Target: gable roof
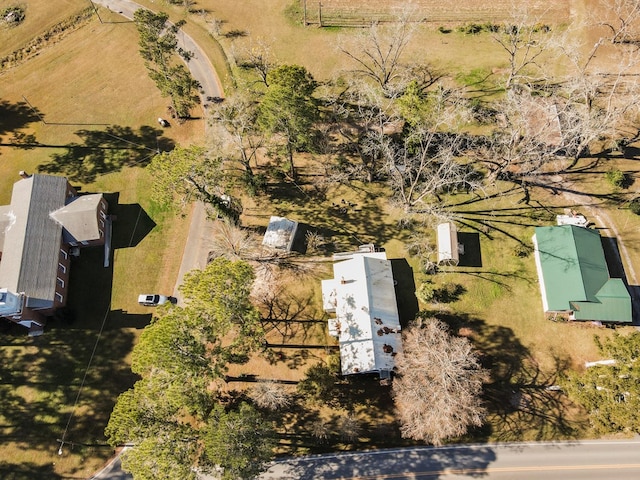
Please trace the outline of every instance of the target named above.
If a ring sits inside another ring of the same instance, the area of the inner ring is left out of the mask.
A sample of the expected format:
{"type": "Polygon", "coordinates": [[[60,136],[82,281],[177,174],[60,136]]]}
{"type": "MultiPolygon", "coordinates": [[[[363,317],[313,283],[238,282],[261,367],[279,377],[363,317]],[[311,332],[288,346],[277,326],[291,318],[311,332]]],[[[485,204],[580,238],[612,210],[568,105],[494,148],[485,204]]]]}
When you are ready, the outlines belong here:
{"type": "Polygon", "coordinates": [[[0,261],[0,286],[16,293],[24,292],[28,297],[27,306],[35,308],[48,306],[54,298],[62,227],[50,218],[50,213],[64,206],[68,190],[67,178],[45,175],[34,175],[14,183],[11,204],[4,214],[11,220],[5,229],[2,261],[0,261]]]}
{"type": "Polygon", "coordinates": [[[342,373],[347,374],[371,372],[391,371],[395,364],[394,355],[401,350],[400,326],[392,271],[390,261],[376,253],[373,257],[366,254],[356,255],[351,259],[333,264],[334,279],[324,280],[322,286],[325,306],[329,304],[334,305],[338,329],[338,337],[340,348],[342,373]]]}
{"type": "Polygon", "coordinates": [[[576,319],[581,320],[616,321],[631,322],[631,299],[621,279],[610,279],[599,231],[571,225],[561,226],[536,227],[534,237],[537,266],[545,311],[573,311],[576,319]]]}
{"type": "Polygon", "coordinates": [[[100,234],[97,219],[97,213],[99,204],[103,197],[102,194],[91,194],[81,196],[71,197],[66,205],[51,213],[51,218],[56,221],[64,227],[63,231],[66,242],[79,242],[100,239],[100,234]]]}

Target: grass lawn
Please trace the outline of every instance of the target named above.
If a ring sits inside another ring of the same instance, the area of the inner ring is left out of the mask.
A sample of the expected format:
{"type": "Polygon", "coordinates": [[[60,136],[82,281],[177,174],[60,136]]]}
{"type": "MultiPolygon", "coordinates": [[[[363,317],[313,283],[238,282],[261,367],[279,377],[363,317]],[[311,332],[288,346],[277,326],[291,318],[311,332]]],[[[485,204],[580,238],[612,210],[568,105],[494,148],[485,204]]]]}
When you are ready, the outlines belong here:
{"type": "MultiPolygon", "coordinates": [[[[188,122],[163,131],[156,128],[155,118],[165,113],[168,102],[159,95],[137,52],[137,35],[131,23],[100,24],[95,16],[83,27],[44,49],[39,55],[17,67],[0,73],[0,119],[0,203],[9,203],[13,183],[18,180],[18,170],[36,172],[40,165],[60,163],[73,156],[76,147],[84,145],[85,139],[98,138],[107,127],[118,129],[142,146],[130,152],[137,163],[110,163],[109,155],[92,157],[105,160],[103,165],[86,165],[90,182],[71,182],[87,192],[106,192],[114,222],[114,249],[110,268],[103,268],[102,250],[84,250],[72,265],[69,311],[65,318],[52,322],[43,337],[27,338],[24,329],[4,325],[0,353],[2,360],[0,394],[5,401],[0,416],[0,477],[10,479],[90,477],[113,451],[104,445],[103,430],[117,396],[135,381],[129,369],[129,354],[142,328],[151,320],[151,310],[137,305],[138,292],[173,292],[188,227],[188,219],[157,208],[148,197],[152,180],[143,167],[158,144],[200,142],[204,131],[203,120],[188,122]],[[57,455],[58,441],[68,425],[62,457],[57,455]],[[23,95],[47,122],[43,124],[24,101],[23,95]],[[38,146],[26,148],[22,135],[34,135],[28,142],[38,146]],[[94,347],[95,353],[87,370],[94,347]]],[[[51,18],[53,24],[86,5],[82,2],[29,2],[26,18],[51,18]]],[[[106,147],[123,147],[122,142],[114,138],[106,147]]],[[[44,22],[32,27],[45,29],[51,24],[44,22]]],[[[39,33],[37,29],[22,37],[39,33]]],[[[11,32],[20,33],[22,25],[11,32]]]]}

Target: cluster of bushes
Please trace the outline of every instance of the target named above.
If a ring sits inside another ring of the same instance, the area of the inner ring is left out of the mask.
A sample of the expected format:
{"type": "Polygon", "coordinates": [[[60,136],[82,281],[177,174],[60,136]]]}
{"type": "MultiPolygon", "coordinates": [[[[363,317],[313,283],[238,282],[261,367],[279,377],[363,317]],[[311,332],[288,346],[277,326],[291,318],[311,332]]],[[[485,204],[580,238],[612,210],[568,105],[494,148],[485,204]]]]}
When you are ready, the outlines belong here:
{"type": "Polygon", "coordinates": [[[0,11],[0,25],[16,26],[23,22],[25,18],[25,7],[16,5],[12,6],[6,7],[0,11]]]}
{"type": "Polygon", "coordinates": [[[628,188],[630,185],[630,177],[619,169],[611,169],[606,172],[605,177],[607,181],[612,187],[617,188],[628,188]]]}
{"type": "MultiPolygon", "coordinates": [[[[480,23],[470,22],[472,23],[466,23],[457,27],[456,30],[461,33],[469,35],[481,34],[482,32],[495,33],[501,32],[506,33],[516,33],[519,28],[521,27],[513,25],[503,25],[490,22],[480,23]]],[[[541,32],[546,33],[551,30],[550,25],[538,23],[529,28],[535,33],[541,32]]],[[[441,26],[437,29],[440,33],[447,34],[453,31],[450,27],[441,26]]]]}
{"type": "Polygon", "coordinates": [[[640,197],[635,197],[637,198],[632,199],[629,204],[629,208],[634,214],[639,215],[640,215],[640,197]]]}
{"type": "Polygon", "coordinates": [[[466,290],[462,285],[451,282],[446,282],[439,286],[438,286],[431,282],[423,282],[416,292],[417,298],[424,303],[450,303],[458,300],[459,298],[466,290]]]}

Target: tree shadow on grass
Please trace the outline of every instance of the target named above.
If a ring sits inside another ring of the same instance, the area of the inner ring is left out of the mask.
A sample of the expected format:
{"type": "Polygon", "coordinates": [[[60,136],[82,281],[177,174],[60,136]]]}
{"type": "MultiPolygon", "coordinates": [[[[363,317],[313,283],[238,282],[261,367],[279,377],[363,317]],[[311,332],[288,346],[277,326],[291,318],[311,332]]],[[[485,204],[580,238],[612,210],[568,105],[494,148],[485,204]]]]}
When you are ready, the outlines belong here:
{"type": "MultiPolygon", "coordinates": [[[[312,230],[320,231],[332,245],[332,251],[349,251],[362,244],[371,243],[381,245],[392,239],[402,240],[407,233],[390,224],[387,216],[377,203],[378,198],[367,191],[347,191],[343,189],[332,193],[333,197],[325,198],[319,196],[305,183],[299,182],[295,185],[284,180],[269,187],[270,202],[275,212],[269,214],[284,216],[308,224],[312,230]]],[[[265,213],[259,210],[259,214],[265,213]]]]}
{"type": "Polygon", "coordinates": [[[32,480],[36,479],[61,480],[64,478],[71,478],[67,476],[63,477],[53,471],[53,464],[43,465],[37,464],[30,462],[24,462],[16,463],[0,462],[0,477],[4,480],[32,480]]]}
{"type": "MultiPolygon", "coordinates": [[[[105,331],[101,334],[95,330],[77,329],[66,326],[56,326],[47,330],[45,335],[35,338],[27,337],[21,332],[16,332],[16,336],[5,336],[3,345],[0,349],[0,377],[4,380],[0,385],[0,397],[3,403],[0,425],[0,438],[3,444],[22,450],[36,450],[53,456],[59,445],[56,441],[64,435],[67,440],[84,444],[105,445],[93,454],[107,458],[112,451],[105,444],[103,431],[118,394],[132,385],[134,380],[128,367],[122,361],[132,349],[134,339],[132,333],[121,331],[105,331]]],[[[25,470],[25,478],[57,478],[53,476],[28,476],[29,470],[25,470]]]]}
{"type": "Polygon", "coordinates": [[[148,126],[143,126],[136,132],[130,127],[113,125],[108,127],[104,130],[80,130],[74,133],[82,139],[82,143],[66,145],[67,151],[61,154],[53,154],[50,161],[39,166],[39,172],[53,174],[62,174],[71,180],[84,183],[91,183],[100,175],[119,171],[124,167],[143,166],[149,163],[152,157],[158,153],[171,150],[175,146],[172,140],[163,136],[163,130],[148,126]]]}
{"type": "Polygon", "coordinates": [[[31,107],[25,102],[12,103],[6,100],[0,100],[0,136],[25,128],[28,124],[40,121],[45,116],[38,110],[31,107]]]}
{"type": "Polygon", "coordinates": [[[480,319],[436,313],[435,316],[448,324],[454,333],[463,334],[471,338],[479,353],[482,365],[490,371],[490,381],[485,385],[484,392],[488,421],[483,427],[473,430],[465,439],[472,441],[485,441],[490,439],[499,441],[548,440],[564,438],[575,438],[584,426],[580,421],[568,418],[567,413],[570,403],[567,398],[557,387],[560,375],[570,368],[570,360],[565,356],[552,353],[553,365],[548,368],[543,368],[516,336],[509,327],[490,325],[480,319]]]}

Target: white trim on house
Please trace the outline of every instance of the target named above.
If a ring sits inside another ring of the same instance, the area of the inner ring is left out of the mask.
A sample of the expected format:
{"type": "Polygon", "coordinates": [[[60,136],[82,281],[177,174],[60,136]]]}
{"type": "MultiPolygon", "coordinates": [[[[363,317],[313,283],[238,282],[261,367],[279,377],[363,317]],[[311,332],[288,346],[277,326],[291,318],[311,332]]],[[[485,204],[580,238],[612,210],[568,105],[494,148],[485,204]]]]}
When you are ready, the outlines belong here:
{"type": "Polygon", "coordinates": [[[540,288],[543,306],[543,310],[545,313],[549,311],[548,303],[547,299],[546,288],[544,281],[544,277],[542,273],[542,267],[538,245],[535,233],[532,238],[533,243],[534,247],[534,256],[537,273],[539,281],[539,286],[540,288]]]}

